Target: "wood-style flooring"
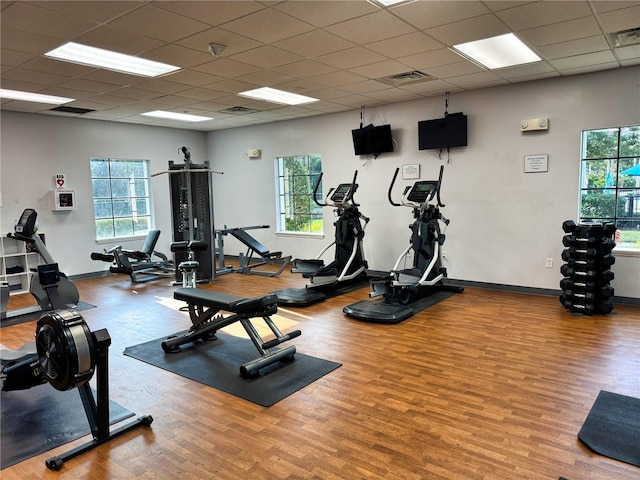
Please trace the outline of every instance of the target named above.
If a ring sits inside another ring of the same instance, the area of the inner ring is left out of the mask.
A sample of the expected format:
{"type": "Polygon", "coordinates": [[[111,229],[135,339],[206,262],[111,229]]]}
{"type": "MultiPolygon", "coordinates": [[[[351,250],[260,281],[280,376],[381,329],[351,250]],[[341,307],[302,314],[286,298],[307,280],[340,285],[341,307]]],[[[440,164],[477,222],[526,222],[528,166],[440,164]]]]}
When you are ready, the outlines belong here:
{"type": "MultiPolygon", "coordinates": [[[[600,389],[640,398],[640,308],[617,304],[612,315],[575,316],[563,308],[556,297],[537,296],[471,288],[399,324],[384,325],[359,322],[343,315],[342,307],[369,297],[367,288],[302,309],[281,308],[274,318],[283,331],[299,328],[303,335],[292,341],[298,352],[342,363],[341,367],[267,409],[123,355],[124,348],[187,329],[191,321],[172,297],[173,289],[166,279],[143,284],[132,284],[124,274],[75,281],[83,300],[98,307],[80,312],[92,330],[107,328],[113,341],[110,350],[110,398],[138,415],[153,415],[151,428],[142,427],[66,463],[59,472],[49,471],[43,461],[87,441],[87,437],[0,471],[2,480],[69,479],[421,479],[604,479],[640,479],[640,468],[592,453],[576,437],[600,389]]],[[[276,278],[230,273],[201,288],[245,296],[257,296],[283,288],[304,286],[306,280],[286,272],[276,278]]],[[[11,349],[33,340],[35,322],[1,328],[0,342],[11,349]]],[[[30,301],[27,294],[10,299],[10,309],[30,301]]]]}

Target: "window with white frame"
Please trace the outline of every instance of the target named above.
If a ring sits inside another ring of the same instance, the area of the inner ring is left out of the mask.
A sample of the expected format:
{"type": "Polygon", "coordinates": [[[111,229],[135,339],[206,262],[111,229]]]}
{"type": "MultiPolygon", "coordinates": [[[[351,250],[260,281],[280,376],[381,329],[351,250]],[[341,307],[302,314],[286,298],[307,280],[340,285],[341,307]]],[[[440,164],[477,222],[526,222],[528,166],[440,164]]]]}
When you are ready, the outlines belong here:
{"type": "Polygon", "coordinates": [[[580,221],[612,222],[617,226],[616,239],[618,248],[640,250],[640,125],[636,125],[582,131],[580,199],[580,221]]]}
{"type": "MultiPolygon", "coordinates": [[[[282,233],[313,234],[323,234],[323,216],[322,207],[316,204],[313,198],[315,188],[322,170],[322,164],[321,155],[306,155],[279,157],[275,159],[276,183],[277,232],[282,233]]],[[[317,191],[317,201],[322,202],[322,186],[320,181],[317,191]]]]}
{"type": "Polygon", "coordinates": [[[101,240],[115,238],[146,235],[152,227],[149,164],[149,160],[139,160],[100,158],[92,158],[90,162],[93,196],[96,239],[101,240]]]}

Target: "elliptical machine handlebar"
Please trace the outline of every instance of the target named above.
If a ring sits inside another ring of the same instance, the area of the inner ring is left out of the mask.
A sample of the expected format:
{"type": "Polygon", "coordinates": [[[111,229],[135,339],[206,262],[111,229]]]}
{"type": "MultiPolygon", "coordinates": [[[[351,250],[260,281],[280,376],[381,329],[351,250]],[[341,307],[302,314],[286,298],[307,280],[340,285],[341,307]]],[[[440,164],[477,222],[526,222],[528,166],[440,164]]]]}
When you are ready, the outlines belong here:
{"type": "MultiPolygon", "coordinates": [[[[407,202],[405,200],[410,191],[420,182],[418,182],[413,186],[406,186],[403,192],[400,203],[395,202],[392,197],[392,192],[400,169],[396,167],[388,192],[388,199],[391,205],[399,207],[400,206],[406,206],[416,208],[417,204],[411,201],[407,202]]],[[[437,202],[437,207],[445,207],[441,200],[440,191],[444,169],[444,165],[441,165],[437,182],[431,181],[421,183],[430,183],[433,185],[435,182],[435,187],[432,192],[428,195],[424,201],[425,205],[435,197],[437,202]]]]}
{"type": "Polygon", "coordinates": [[[440,191],[441,186],[442,182],[443,173],[444,169],[444,165],[441,165],[439,175],[437,186],[436,195],[438,206],[439,207],[445,207],[445,205],[441,202],[440,191]]]}
{"type": "Polygon", "coordinates": [[[321,172],[319,177],[315,185],[313,195],[313,199],[316,204],[321,207],[327,206],[327,204],[325,203],[320,203],[317,199],[317,195],[319,187],[320,184],[323,176],[323,172],[321,172]]]}
{"type": "MultiPolygon", "coordinates": [[[[329,203],[328,199],[332,198],[332,193],[336,190],[334,187],[330,188],[325,197],[325,201],[321,203],[317,200],[318,194],[318,190],[323,177],[323,172],[321,172],[315,185],[313,195],[313,199],[316,204],[321,207],[330,206],[341,206],[350,201],[352,201],[353,206],[359,206],[354,199],[355,190],[357,189],[356,178],[357,180],[358,171],[356,170],[352,181],[349,188],[344,197],[339,200],[339,202],[335,202],[329,203]]],[[[342,184],[339,186],[344,187],[349,184],[342,184]]],[[[336,192],[337,194],[342,192],[336,192]]]]}

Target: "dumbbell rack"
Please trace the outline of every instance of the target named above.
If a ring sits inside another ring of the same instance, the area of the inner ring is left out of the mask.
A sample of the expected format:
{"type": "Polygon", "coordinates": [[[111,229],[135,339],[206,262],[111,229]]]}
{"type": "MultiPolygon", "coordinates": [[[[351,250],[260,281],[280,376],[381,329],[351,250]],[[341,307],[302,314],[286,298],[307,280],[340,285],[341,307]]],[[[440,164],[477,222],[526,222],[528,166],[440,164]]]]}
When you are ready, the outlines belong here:
{"type": "Polygon", "coordinates": [[[614,277],[614,273],[610,268],[615,262],[615,257],[610,253],[615,246],[615,238],[616,226],[611,223],[603,223],[591,222],[577,225],[571,220],[567,220],[561,225],[565,234],[562,241],[565,248],[562,253],[562,260],[566,262],[561,267],[560,271],[564,278],[560,282],[561,291],[560,302],[564,307],[573,312],[589,315],[610,313],[613,309],[613,303],[611,299],[614,294],[614,290],[610,283],[614,277]]]}

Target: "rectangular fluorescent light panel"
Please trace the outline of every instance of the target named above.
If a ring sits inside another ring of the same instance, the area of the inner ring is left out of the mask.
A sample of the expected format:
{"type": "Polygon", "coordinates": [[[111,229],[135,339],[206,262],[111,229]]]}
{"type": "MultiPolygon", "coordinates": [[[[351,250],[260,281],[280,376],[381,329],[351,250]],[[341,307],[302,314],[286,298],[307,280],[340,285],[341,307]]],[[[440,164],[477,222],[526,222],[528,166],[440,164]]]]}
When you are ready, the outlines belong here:
{"type": "Polygon", "coordinates": [[[199,122],[209,120],[213,120],[213,118],[193,115],[188,114],[184,114],[166,111],[157,110],[140,114],[142,115],[152,117],[168,119],[181,121],[192,122],[199,122]]]}
{"type": "Polygon", "coordinates": [[[454,51],[472,60],[489,69],[495,69],[536,62],[542,60],[512,33],[502,35],[481,40],[455,45],[453,47],[454,51]]]}
{"type": "Polygon", "coordinates": [[[46,53],[44,55],[51,58],[68,62],[103,68],[110,70],[132,74],[141,76],[154,77],[176,71],[180,69],[179,67],[124,54],[118,53],[103,49],[88,46],[72,42],[70,42],[46,53]]]}
{"type": "Polygon", "coordinates": [[[297,105],[315,102],[320,100],[314,98],[288,92],[267,87],[258,88],[258,89],[237,93],[241,96],[270,102],[279,104],[290,105],[297,105]]]}
{"type": "Polygon", "coordinates": [[[0,98],[33,102],[51,104],[65,104],[73,101],[76,99],[41,94],[28,92],[4,89],[0,89],[0,98]]]}

